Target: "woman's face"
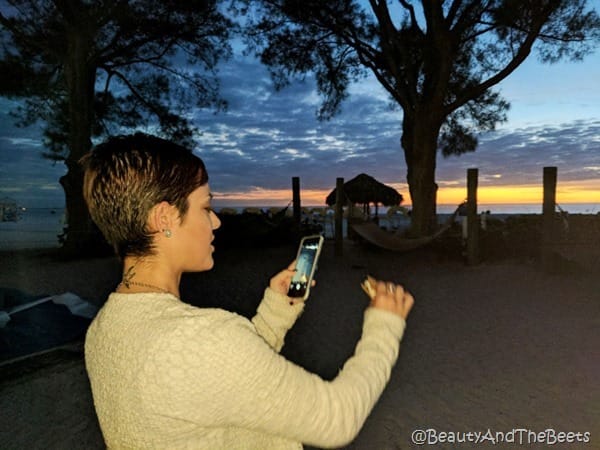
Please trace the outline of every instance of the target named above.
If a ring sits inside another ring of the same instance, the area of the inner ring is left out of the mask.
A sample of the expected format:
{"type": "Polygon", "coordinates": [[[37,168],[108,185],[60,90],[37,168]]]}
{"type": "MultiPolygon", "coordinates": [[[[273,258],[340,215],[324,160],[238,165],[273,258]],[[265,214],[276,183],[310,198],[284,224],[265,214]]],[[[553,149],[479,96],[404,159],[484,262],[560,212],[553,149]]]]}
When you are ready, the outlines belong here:
{"type": "Polygon", "coordinates": [[[190,272],[210,270],[214,264],[212,253],[214,249],[212,243],[214,236],[213,231],[220,227],[221,222],[211,208],[211,195],[209,185],[205,184],[194,190],[188,197],[189,206],[187,212],[181,221],[172,231],[172,237],[175,241],[176,251],[174,258],[182,263],[181,270],[190,272]]]}

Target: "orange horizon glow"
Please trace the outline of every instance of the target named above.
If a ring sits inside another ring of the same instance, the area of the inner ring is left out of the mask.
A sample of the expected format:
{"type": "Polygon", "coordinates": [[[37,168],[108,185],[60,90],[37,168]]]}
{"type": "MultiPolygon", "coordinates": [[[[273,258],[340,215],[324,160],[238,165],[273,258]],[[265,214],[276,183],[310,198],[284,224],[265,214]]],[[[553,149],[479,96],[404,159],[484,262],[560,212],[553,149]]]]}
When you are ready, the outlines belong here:
{"type": "MultiPolygon", "coordinates": [[[[491,205],[496,204],[543,204],[543,188],[541,184],[524,184],[509,186],[478,186],[477,199],[479,204],[491,205]]],[[[255,188],[249,192],[231,192],[227,193],[213,192],[215,197],[214,201],[215,207],[238,206],[284,206],[292,202],[292,189],[273,189],[255,188]]],[[[558,204],[600,203],[600,180],[580,180],[582,181],[559,182],[556,191],[556,200],[558,204]]],[[[437,198],[437,205],[458,205],[466,199],[467,193],[466,186],[456,186],[447,187],[440,186],[437,198]]],[[[320,206],[325,206],[325,200],[331,189],[326,190],[312,189],[301,189],[301,205],[320,206]]],[[[404,196],[402,205],[410,207],[412,203],[406,184],[389,184],[404,196]]]]}
{"type": "MultiPolygon", "coordinates": [[[[479,186],[477,192],[477,202],[483,204],[542,204],[543,200],[543,187],[537,184],[535,185],[497,186],[479,186]]],[[[564,182],[557,185],[556,194],[556,203],[561,204],[592,203],[600,203],[600,182],[596,180],[592,180],[592,182],[564,182]]],[[[440,188],[438,192],[438,204],[458,204],[465,200],[467,195],[465,187],[448,187],[446,188],[440,188]]]]}

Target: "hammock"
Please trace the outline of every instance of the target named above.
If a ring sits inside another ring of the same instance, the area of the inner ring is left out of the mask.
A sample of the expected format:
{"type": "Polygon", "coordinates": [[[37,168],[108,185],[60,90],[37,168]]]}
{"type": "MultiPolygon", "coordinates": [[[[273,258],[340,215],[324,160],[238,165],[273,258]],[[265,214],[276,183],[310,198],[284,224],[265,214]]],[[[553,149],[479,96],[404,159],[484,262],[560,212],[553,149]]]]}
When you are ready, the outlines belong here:
{"type": "Polygon", "coordinates": [[[426,245],[432,242],[446,232],[453,224],[462,206],[460,205],[442,227],[432,234],[428,236],[416,238],[409,238],[401,237],[393,233],[388,232],[382,229],[376,224],[372,222],[355,223],[349,224],[350,228],[365,240],[376,246],[387,250],[400,252],[413,250],[426,245]]]}

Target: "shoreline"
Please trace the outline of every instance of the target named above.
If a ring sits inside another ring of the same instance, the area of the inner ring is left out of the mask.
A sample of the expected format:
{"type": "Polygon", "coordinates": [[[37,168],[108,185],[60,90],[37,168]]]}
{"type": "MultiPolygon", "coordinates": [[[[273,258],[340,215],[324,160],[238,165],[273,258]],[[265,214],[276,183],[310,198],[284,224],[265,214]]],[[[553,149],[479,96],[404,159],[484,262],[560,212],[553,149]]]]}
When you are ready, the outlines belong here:
{"type": "MultiPolygon", "coordinates": [[[[0,222],[0,258],[4,258],[3,254],[22,251],[55,251],[59,249],[58,235],[63,233],[64,224],[54,225],[50,227],[40,222],[26,225],[23,229],[18,228],[20,222],[0,222]]],[[[332,208],[306,206],[303,213],[304,219],[322,226],[326,237],[333,237],[333,212],[332,208]]],[[[387,215],[386,208],[381,207],[377,217],[382,227],[403,230],[408,228],[410,224],[410,218],[402,214],[387,215]]],[[[478,209],[478,213],[481,217],[485,213],[486,220],[506,222],[509,218],[524,217],[542,217],[541,206],[539,212],[497,212],[487,209],[478,209]]],[[[600,217],[600,205],[597,212],[571,212],[565,211],[567,217],[600,217]]],[[[443,212],[438,212],[437,217],[441,224],[452,215],[454,209],[443,212]]],[[[269,207],[253,207],[254,213],[269,213],[269,207]]],[[[241,215],[245,207],[237,207],[235,215],[241,215]]],[[[344,218],[344,237],[346,237],[346,218],[344,218]]],[[[287,213],[291,216],[291,207],[287,213]]],[[[223,208],[216,208],[218,211],[223,208]]]]}

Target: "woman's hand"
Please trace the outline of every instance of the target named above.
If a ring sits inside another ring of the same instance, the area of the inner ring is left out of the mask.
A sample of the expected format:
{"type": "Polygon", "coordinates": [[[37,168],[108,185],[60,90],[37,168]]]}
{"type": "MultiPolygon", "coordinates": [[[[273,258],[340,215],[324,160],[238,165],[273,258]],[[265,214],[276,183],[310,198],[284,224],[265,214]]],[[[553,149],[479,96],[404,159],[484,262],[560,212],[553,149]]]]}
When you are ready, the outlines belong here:
{"type": "MultiPolygon", "coordinates": [[[[271,278],[270,282],[269,287],[273,290],[284,295],[287,295],[292,278],[295,272],[296,261],[293,261],[288,267],[271,278]]],[[[311,286],[315,286],[315,282],[313,279],[311,286]]],[[[302,299],[293,299],[299,301],[302,299]]]]}
{"type": "Polygon", "coordinates": [[[270,282],[269,287],[273,290],[286,296],[293,276],[295,272],[295,266],[296,262],[294,260],[288,267],[271,278],[270,282]]]}
{"type": "Polygon", "coordinates": [[[414,297],[407,291],[401,285],[389,282],[379,281],[369,276],[363,283],[363,288],[371,298],[371,306],[380,309],[386,310],[396,314],[406,320],[414,303],[414,297]]]}

